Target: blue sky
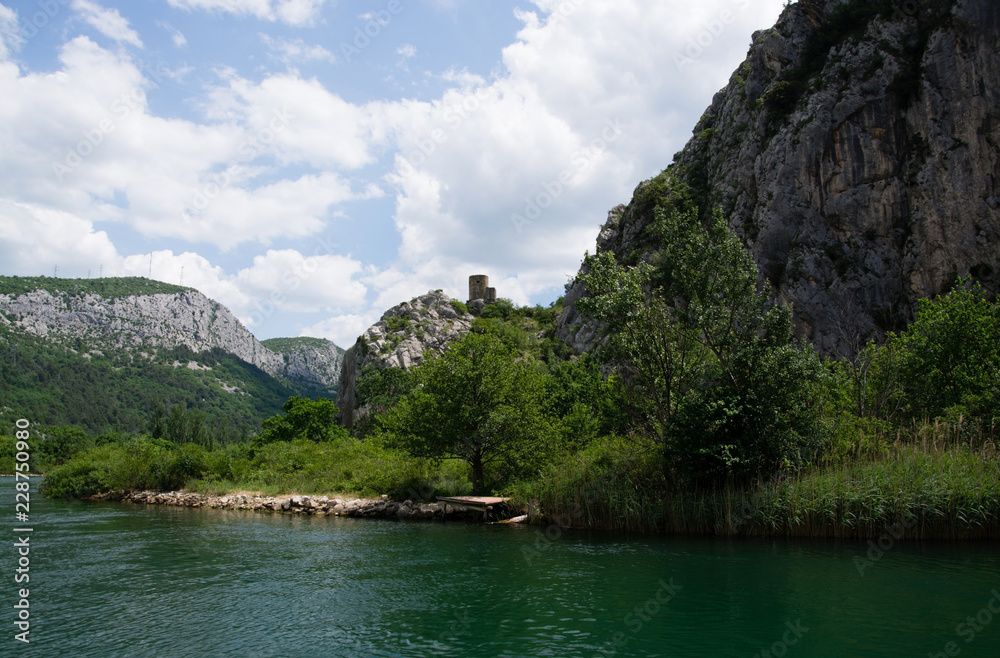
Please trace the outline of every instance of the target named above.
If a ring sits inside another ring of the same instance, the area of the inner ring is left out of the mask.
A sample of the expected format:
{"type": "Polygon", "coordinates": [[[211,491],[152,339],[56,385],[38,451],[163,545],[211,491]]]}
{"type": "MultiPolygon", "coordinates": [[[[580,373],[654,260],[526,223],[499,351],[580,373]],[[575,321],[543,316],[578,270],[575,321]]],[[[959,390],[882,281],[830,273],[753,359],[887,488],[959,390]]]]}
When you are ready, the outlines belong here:
{"type": "Polygon", "coordinates": [[[636,184],[666,168],[709,103],[745,56],[753,31],[774,25],[785,0],[534,0],[478,2],[471,0],[0,0],[0,274],[72,277],[138,275],[193,286],[229,307],[260,338],[305,335],[327,337],[346,347],[387,308],[437,287],[464,300],[468,274],[487,273],[500,295],[520,303],[549,303],[560,295],[612,206],[628,201],[636,184]]]}

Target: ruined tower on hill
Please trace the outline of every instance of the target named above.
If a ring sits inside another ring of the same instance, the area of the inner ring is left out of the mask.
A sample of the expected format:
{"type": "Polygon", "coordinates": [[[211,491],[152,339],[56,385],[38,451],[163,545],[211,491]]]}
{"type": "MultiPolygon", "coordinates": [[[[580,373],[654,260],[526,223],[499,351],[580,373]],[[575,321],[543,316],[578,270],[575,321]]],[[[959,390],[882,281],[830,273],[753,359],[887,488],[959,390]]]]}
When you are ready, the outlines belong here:
{"type": "Polygon", "coordinates": [[[486,303],[492,303],[496,302],[496,289],[489,286],[489,276],[482,274],[477,274],[469,276],[469,302],[477,300],[482,300],[486,303]]]}

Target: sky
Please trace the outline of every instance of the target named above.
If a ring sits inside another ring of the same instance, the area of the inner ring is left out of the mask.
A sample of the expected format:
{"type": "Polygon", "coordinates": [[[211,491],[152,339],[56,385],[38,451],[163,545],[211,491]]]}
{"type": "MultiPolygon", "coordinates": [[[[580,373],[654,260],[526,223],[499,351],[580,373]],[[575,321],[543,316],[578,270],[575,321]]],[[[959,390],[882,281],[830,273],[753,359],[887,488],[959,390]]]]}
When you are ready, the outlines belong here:
{"type": "Polygon", "coordinates": [[[520,304],[549,304],[561,295],[613,206],[628,202],[636,184],[661,172],[689,139],[696,121],[745,57],[753,31],[773,26],[786,0],[491,0],[0,0],[0,275],[77,277],[142,276],[193,287],[225,305],[260,339],[283,336],[323,336],[346,348],[389,307],[436,288],[465,301],[469,274],[487,274],[499,295],[520,304]]]}

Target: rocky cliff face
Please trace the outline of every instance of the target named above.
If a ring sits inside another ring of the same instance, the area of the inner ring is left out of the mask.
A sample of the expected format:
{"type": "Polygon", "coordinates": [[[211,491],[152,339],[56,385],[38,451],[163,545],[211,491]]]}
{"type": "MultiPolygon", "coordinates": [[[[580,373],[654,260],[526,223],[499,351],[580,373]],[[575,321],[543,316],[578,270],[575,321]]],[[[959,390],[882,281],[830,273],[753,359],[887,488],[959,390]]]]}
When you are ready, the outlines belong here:
{"type": "Polygon", "coordinates": [[[0,295],[0,310],[15,329],[56,340],[63,338],[79,338],[97,349],[127,349],[138,353],[149,352],[161,347],[168,348],[185,346],[196,352],[218,348],[230,353],[272,375],[278,374],[285,368],[282,357],[262,346],[225,307],[193,290],[163,294],[139,295],[106,299],[98,294],[73,294],[36,290],[18,295],[0,295]]]}
{"type": "MultiPolygon", "coordinates": [[[[689,142],[662,176],[639,185],[630,205],[613,208],[598,240],[598,251],[611,250],[625,263],[656,251],[643,234],[652,217],[649,196],[670,187],[672,177],[691,185],[703,211],[719,206],[747,246],[776,298],[792,304],[797,331],[826,354],[849,353],[862,341],[901,328],[912,319],[916,300],[947,291],[957,276],[971,275],[995,293],[1000,285],[1000,123],[995,116],[1000,103],[1000,7],[995,0],[923,0],[911,3],[845,2],[841,0],[803,0],[787,8],[774,28],[755,33],[748,57],[705,112],[689,142]]],[[[581,351],[593,346],[597,329],[578,315],[571,303],[587,292],[577,285],[568,293],[559,333],[581,351]]]]}
{"type": "Polygon", "coordinates": [[[89,291],[77,280],[69,280],[66,286],[71,292],[60,290],[56,279],[52,289],[40,289],[0,294],[0,322],[11,328],[55,341],[79,338],[88,350],[122,350],[141,356],[152,356],[158,348],[187,347],[196,353],[218,347],[272,375],[309,388],[332,392],[337,389],[344,351],[328,340],[309,338],[272,339],[270,349],[257,340],[226,307],[194,290],[168,286],[169,292],[120,295],[105,295],[89,291]]]}
{"type": "Polygon", "coordinates": [[[293,383],[303,385],[310,388],[323,389],[330,394],[337,390],[343,363],[344,350],[329,340],[303,337],[270,339],[262,341],[263,346],[283,357],[284,366],[279,374],[293,383]]]}
{"type": "Polygon", "coordinates": [[[423,362],[425,351],[443,352],[449,344],[461,338],[470,330],[473,316],[455,308],[450,297],[439,291],[431,291],[424,295],[398,305],[385,312],[379,321],[368,329],[344,355],[337,405],[340,409],[344,426],[350,428],[358,414],[365,412],[356,408],[355,390],[358,377],[363,369],[371,366],[376,368],[393,367],[408,369],[423,362]]]}

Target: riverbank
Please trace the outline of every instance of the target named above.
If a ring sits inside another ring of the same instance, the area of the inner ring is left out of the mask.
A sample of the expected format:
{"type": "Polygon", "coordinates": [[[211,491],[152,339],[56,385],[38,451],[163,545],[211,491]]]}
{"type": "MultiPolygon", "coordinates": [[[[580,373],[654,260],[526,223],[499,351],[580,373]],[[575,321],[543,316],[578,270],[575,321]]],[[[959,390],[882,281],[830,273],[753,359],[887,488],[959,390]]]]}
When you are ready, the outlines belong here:
{"type": "Polygon", "coordinates": [[[532,520],[549,524],[651,534],[762,537],[791,537],[862,540],[891,536],[895,539],[1000,539],[1000,459],[992,442],[981,446],[912,444],[890,446],[883,454],[816,466],[755,481],[733,482],[713,487],[670,488],[647,463],[623,450],[587,450],[547,469],[540,479],[520,487],[513,499],[516,505],[530,502],[532,520]]]}
{"type": "Polygon", "coordinates": [[[142,491],[134,492],[118,491],[91,495],[86,500],[119,502],[139,504],[175,506],[179,507],[278,512],[292,514],[341,516],[355,518],[391,518],[409,520],[426,520],[441,519],[444,513],[442,504],[407,500],[400,502],[384,499],[349,499],[296,495],[272,497],[255,494],[231,494],[218,496],[178,491],[170,492],[142,491]]]}

